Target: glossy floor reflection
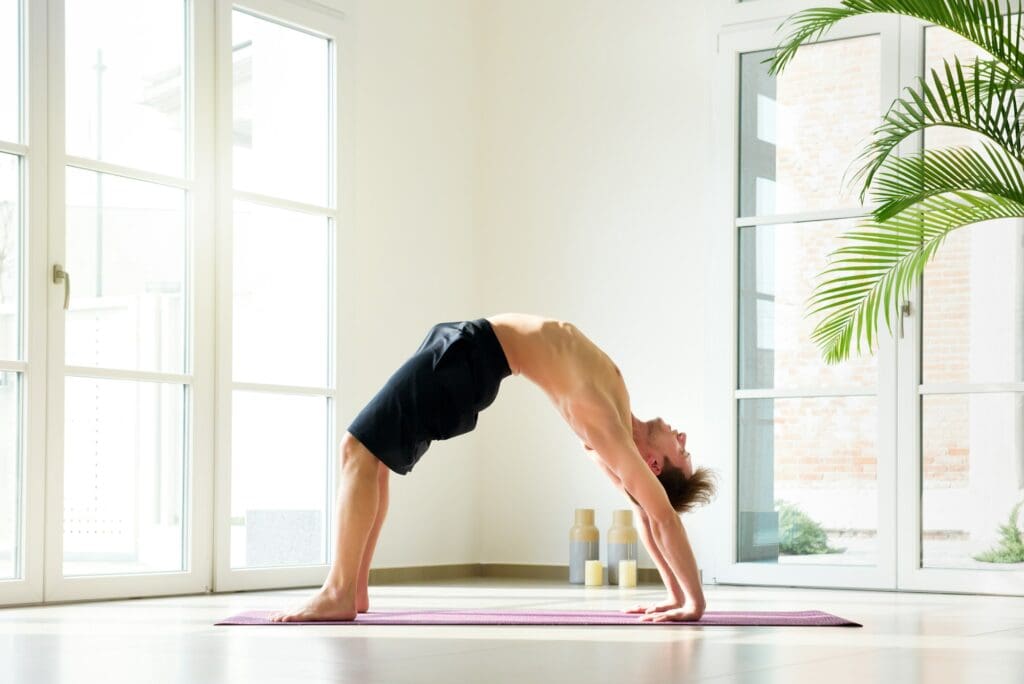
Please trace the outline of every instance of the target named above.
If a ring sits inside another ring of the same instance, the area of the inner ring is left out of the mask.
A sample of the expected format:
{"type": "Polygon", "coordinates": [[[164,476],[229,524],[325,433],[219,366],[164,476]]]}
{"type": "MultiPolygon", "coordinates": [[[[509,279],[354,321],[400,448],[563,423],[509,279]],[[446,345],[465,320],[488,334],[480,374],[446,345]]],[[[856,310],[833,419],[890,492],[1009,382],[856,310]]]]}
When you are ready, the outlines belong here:
{"type": "MultiPolygon", "coordinates": [[[[0,609],[0,660],[4,682],[247,682],[510,682],[673,682],[680,681],[813,683],[916,682],[1024,682],[1024,598],[728,587],[707,587],[710,610],[825,610],[863,623],[863,628],[688,627],[672,628],[603,627],[405,626],[213,627],[213,621],[243,610],[287,608],[302,600],[310,590],[226,594],[0,609]]],[[[649,586],[631,590],[574,587],[560,582],[480,579],[371,587],[371,609],[472,608],[616,609],[661,598],[664,591],[649,586]]]]}

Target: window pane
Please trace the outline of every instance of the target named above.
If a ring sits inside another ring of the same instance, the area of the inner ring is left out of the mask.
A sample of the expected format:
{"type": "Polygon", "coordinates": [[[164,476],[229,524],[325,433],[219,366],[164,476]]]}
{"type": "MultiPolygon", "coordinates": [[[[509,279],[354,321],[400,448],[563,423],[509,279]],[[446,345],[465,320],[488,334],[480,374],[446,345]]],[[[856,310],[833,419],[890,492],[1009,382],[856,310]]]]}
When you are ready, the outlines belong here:
{"type": "Polygon", "coordinates": [[[20,0],[0,0],[0,139],[12,142],[20,142],[19,125],[21,104],[20,97],[20,75],[19,12],[20,0]]]}
{"type": "Polygon", "coordinates": [[[233,15],[234,111],[234,176],[236,188],[325,206],[329,200],[329,162],[331,155],[329,128],[329,41],[236,10],[233,15]]]}
{"type": "Polygon", "coordinates": [[[325,528],[330,494],[328,432],[329,401],[324,397],[292,396],[236,391],[233,396],[232,473],[231,508],[231,567],[256,567],[323,564],[327,558],[325,528]]]}
{"type": "Polygon", "coordinates": [[[75,169],[67,169],[67,267],[72,279],[71,305],[66,317],[66,361],[70,365],[185,373],[186,283],[186,198],[184,190],[75,169]]]}
{"type": "Polygon", "coordinates": [[[324,386],[332,384],[327,376],[329,348],[331,239],[328,219],[304,214],[240,202],[235,202],[233,320],[234,377],[236,381],[291,385],[324,386]]]}
{"type": "Polygon", "coordinates": [[[739,212],[741,216],[784,214],[859,205],[859,188],[841,183],[844,172],[852,164],[880,119],[880,37],[866,36],[803,46],[780,77],[768,76],[768,65],[761,62],[772,54],[772,50],[741,55],[740,108],[740,169],[739,212]]]}
{"type": "MultiPolygon", "coordinates": [[[[951,66],[957,57],[965,68],[972,64],[976,58],[989,59],[990,55],[965,38],[942,27],[927,27],[925,31],[925,49],[924,74],[931,83],[931,71],[934,69],[944,76],[944,60],[948,60],[951,66]]],[[[984,138],[976,134],[961,128],[943,127],[932,127],[925,130],[925,145],[930,148],[946,147],[953,145],[962,145],[977,147],[984,138]]]]}
{"type": "Polygon", "coordinates": [[[66,0],[66,146],[69,154],[180,176],[185,171],[185,2],[181,0],[66,0]]]}
{"type": "Polygon", "coordinates": [[[19,160],[16,156],[0,153],[0,359],[20,360],[19,342],[20,338],[21,258],[21,226],[19,160]]]}
{"type": "Polygon", "coordinates": [[[739,400],[738,560],[802,564],[872,565],[877,562],[878,498],[876,436],[878,429],[876,397],[830,397],[820,398],[739,400]]]}
{"type": "MultiPolygon", "coordinates": [[[[922,531],[922,566],[927,567],[1019,571],[1024,569],[1024,555],[1018,545],[1004,543],[1000,527],[1008,524],[1013,509],[1024,497],[1024,395],[1008,393],[922,396],[922,531]]],[[[1013,525],[1020,530],[1024,521],[1018,516],[1013,525]]]]}
{"type": "Polygon", "coordinates": [[[922,316],[922,382],[927,383],[1024,382],[1024,223],[1018,220],[1007,220],[965,227],[951,232],[927,267],[924,274],[922,316]]]}
{"type": "Polygon", "coordinates": [[[17,578],[20,574],[18,559],[19,551],[19,526],[22,482],[21,475],[20,377],[18,373],[0,372],[0,579],[17,578]]]}
{"type": "Polygon", "coordinates": [[[94,575],[183,570],[183,558],[185,391],[181,385],[68,377],[66,381],[65,421],[63,574],[68,575],[94,575]]]}
{"type": "Polygon", "coordinates": [[[855,227],[857,221],[835,221],[740,228],[739,234],[739,389],[788,388],[875,387],[877,383],[877,356],[865,354],[838,365],[827,365],[822,359],[820,351],[811,338],[812,329],[821,321],[821,316],[807,317],[807,302],[817,281],[817,277],[828,265],[828,254],[843,243],[837,236],[855,227]]]}

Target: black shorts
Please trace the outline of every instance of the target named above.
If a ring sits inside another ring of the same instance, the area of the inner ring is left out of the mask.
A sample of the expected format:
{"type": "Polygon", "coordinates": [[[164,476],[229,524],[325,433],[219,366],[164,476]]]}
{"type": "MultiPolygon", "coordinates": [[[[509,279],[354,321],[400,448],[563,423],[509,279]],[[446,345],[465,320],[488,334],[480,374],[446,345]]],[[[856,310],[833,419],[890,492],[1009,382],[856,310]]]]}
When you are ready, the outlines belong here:
{"type": "Polygon", "coordinates": [[[511,373],[505,354],[489,322],[485,318],[472,321],[442,323],[434,326],[413,356],[400,367],[348,427],[348,431],[392,471],[405,476],[427,450],[432,440],[446,439],[472,431],[476,426],[479,412],[494,402],[501,381],[511,373]]]}

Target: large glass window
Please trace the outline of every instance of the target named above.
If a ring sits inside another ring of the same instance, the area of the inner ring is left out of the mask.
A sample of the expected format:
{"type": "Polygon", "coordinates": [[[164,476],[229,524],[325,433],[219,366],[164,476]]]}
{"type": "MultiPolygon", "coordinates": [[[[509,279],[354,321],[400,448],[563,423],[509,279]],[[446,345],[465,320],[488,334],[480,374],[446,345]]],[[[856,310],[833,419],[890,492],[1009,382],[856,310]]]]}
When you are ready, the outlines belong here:
{"type": "Polygon", "coordinates": [[[184,176],[186,164],[186,67],[185,32],[187,19],[185,2],[162,0],[67,0],[65,7],[66,25],[66,146],[67,154],[177,176],[184,176]]]}
{"type": "Polygon", "coordinates": [[[330,40],[237,9],[232,16],[234,137],[232,259],[232,395],[231,568],[246,568],[324,564],[327,559],[332,489],[333,383],[334,196],[329,190],[333,177],[330,40]]]}
{"type": "Polygon", "coordinates": [[[867,36],[803,46],[780,77],[770,76],[765,61],[772,51],[750,52],[741,56],[739,216],[762,216],[854,207],[860,204],[854,188],[842,182],[844,173],[859,152],[866,134],[878,123],[880,100],[880,37],[867,36]]]}
{"type": "Polygon", "coordinates": [[[233,175],[234,188],[324,206],[330,202],[331,152],[330,118],[329,41],[237,10],[233,15],[233,41],[235,72],[233,97],[235,134],[233,175]]]}
{"type": "Polygon", "coordinates": [[[23,44],[21,40],[21,0],[1,0],[0,5],[0,140],[11,142],[20,142],[20,123],[22,119],[21,86],[21,57],[23,44]]]}
{"type": "Polygon", "coordinates": [[[185,481],[185,396],[182,386],[160,383],[68,377],[65,388],[65,401],[64,574],[68,576],[184,570],[184,509],[182,493],[185,481]]]}
{"type": "MultiPolygon", "coordinates": [[[[1003,548],[1001,526],[1009,524],[1015,506],[1024,498],[1024,393],[992,392],[993,386],[1024,382],[1024,221],[1012,220],[976,224],[952,232],[927,267],[922,283],[921,392],[921,567],[1020,571],[1024,565],[998,553],[1003,548]]],[[[939,27],[925,29],[925,70],[941,69],[943,59],[958,58],[964,65],[989,56],[960,36],[939,27]]],[[[924,144],[929,148],[954,146],[979,147],[980,137],[958,128],[935,128],[927,130],[924,144]]]]}
{"type": "Polygon", "coordinates": [[[20,344],[21,336],[21,293],[22,215],[20,157],[12,154],[0,153],[0,360],[17,360],[21,358],[20,344]]]}
{"type": "Polygon", "coordinates": [[[185,306],[187,205],[185,190],[73,168],[67,172],[67,265],[74,278],[74,294],[66,318],[66,359],[67,365],[181,373],[186,369],[186,310],[185,306]]]}
{"type": "Polygon", "coordinates": [[[0,372],[0,580],[19,577],[19,533],[22,498],[20,494],[22,485],[21,470],[21,408],[20,373],[0,372]]]}
{"type": "Polygon", "coordinates": [[[186,517],[189,487],[186,473],[192,449],[187,439],[191,405],[191,274],[188,104],[189,100],[188,3],[184,0],[120,0],[100,3],[71,0],[66,3],[66,151],[71,158],[66,173],[65,267],[71,278],[71,300],[64,316],[65,350],[63,575],[70,576],[187,570],[186,517]],[[116,176],[105,164],[118,164],[116,176]]]}
{"type": "Polygon", "coordinates": [[[837,366],[826,366],[810,333],[819,320],[806,316],[806,303],[843,231],[854,228],[859,212],[854,191],[842,183],[843,173],[880,114],[880,36],[872,35],[826,42],[802,48],[780,77],[768,76],[767,51],[752,52],[740,55],[740,94],[738,203],[738,356],[737,360],[738,472],[738,561],[801,564],[876,565],[879,553],[878,455],[879,451],[878,357],[865,356],[837,366]],[[849,218],[825,221],[814,218],[823,211],[846,213],[849,218]]]}

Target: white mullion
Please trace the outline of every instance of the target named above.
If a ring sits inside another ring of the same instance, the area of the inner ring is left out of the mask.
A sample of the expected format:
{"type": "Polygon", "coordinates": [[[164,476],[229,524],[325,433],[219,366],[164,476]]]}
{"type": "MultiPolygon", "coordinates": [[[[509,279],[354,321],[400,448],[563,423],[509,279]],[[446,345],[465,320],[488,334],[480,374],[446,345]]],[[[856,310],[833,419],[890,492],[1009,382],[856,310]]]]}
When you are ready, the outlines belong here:
{"type": "Polygon", "coordinates": [[[231,588],[231,529],[230,518],[232,467],[231,459],[233,398],[232,385],[232,348],[233,218],[232,203],[233,143],[231,135],[233,110],[232,5],[230,0],[214,0],[214,62],[215,69],[213,107],[215,121],[213,146],[215,151],[214,196],[213,208],[216,228],[213,237],[215,259],[214,272],[215,279],[214,297],[216,302],[214,362],[215,390],[214,404],[213,559],[213,590],[220,591],[231,588]]]}
{"type": "Polygon", "coordinates": [[[64,231],[65,213],[65,77],[65,6],[63,0],[48,0],[47,43],[48,155],[47,186],[48,208],[48,261],[42,281],[47,296],[46,411],[45,503],[44,558],[44,601],[65,597],[63,571],[64,427],[64,388],[63,365],[65,355],[63,295],[47,276],[53,264],[65,264],[66,249],[64,231]]]}
{"type": "Polygon", "coordinates": [[[265,393],[306,396],[313,396],[333,398],[335,394],[335,390],[324,387],[295,386],[258,383],[250,383],[234,382],[230,384],[234,391],[241,391],[265,393]]]}
{"type": "Polygon", "coordinates": [[[233,195],[235,199],[257,204],[293,211],[318,216],[325,216],[337,220],[338,213],[336,209],[323,206],[294,201],[254,192],[234,190],[233,195]]]}
{"type": "Polygon", "coordinates": [[[29,154],[29,149],[27,145],[12,143],[0,140],[0,153],[6,153],[24,157],[29,154]]]}
{"type": "Polygon", "coordinates": [[[25,372],[28,370],[29,366],[28,362],[8,361],[4,361],[0,360],[0,372],[12,372],[16,373],[25,372]]]}
{"type": "Polygon", "coordinates": [[[73,156],[65,156],[65,162],[67,166],[89,171],[178,188],[189,191],[195,190],[195,182],[189,179],[161,174],[96,160],[73,156]]]}
{"type": "Polygon", "coordinates": [[[1019,393],[1024,392],[1024,382],[1010,382],[1006,383],[952,383],[919,385],[917,394],[924,395],[966,394],[983,393],[1019,393]]]}
{"type": "Polygon", "coordinates": [[[863,206],[831,210],[827,210],[771,215],[740,217],[734,220],[736,227],[745,227],[790,224],[843,220],[867,217],[875,207],[871,206],[863,206]]]}
{"type": "Polygon", "coordinates": [[[115,369],[94,367],[65,366],[65,375],[71,377],[84,377],[100,379],[149,382],[168,384],[174,384],[191,385],[193,381],[192,375],[115,369]]]}
{"type": "MultiPolygon", "coordinates": [[[[921,401],[918,391],[921,379],[921,278],[914,283],[908,298],[912,303],[911,314],[903,319],[903,334],[897,339],[898,361],[897,449],[901,456],[897,463],[897,590],[914,589],[916,578],[920,577],[922,512],[923,494],[921,460],[921,428],[922,422],[921,401]]],[[[900,31],[901,53],[899,63],[899,76],[902,87],[911,87],[924,68],[924,29],[920,23],[901,19],[900,31]]],[[[902,157],[918,153],[923,149],[923,134],[917,133],[898,144],[897,152],[902,157]]]]}
{"type": "Polygon", "coordinates": [[[195,380],[191,388],[191,455],[189,488],[190,499],[188,539],[191,564],[188,568],[207,592],[213,588],[213,544],[214,460],[215,456],[216,322],[214,297],[200,296],[195,293],[216,292],[215,283],[215,168],[216,163],[215,144],[215,39],[214,8],[212,3],[192,0],[190,6],[192,17],[191,69],[192,97],[189,156],[190,176],[196,183],[193,200],[192,300],[192,359],[188,368],[195,380]]]}
{"type": "Polygon", "coordinates": [[[818,388],[774,389],[743,389],[735,390],[735,399],[813,398],[846,397],[877,396],[877,388],[862,388],[818,388]]]}

